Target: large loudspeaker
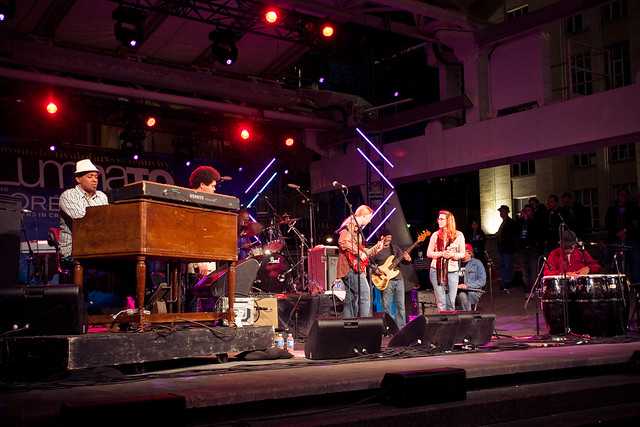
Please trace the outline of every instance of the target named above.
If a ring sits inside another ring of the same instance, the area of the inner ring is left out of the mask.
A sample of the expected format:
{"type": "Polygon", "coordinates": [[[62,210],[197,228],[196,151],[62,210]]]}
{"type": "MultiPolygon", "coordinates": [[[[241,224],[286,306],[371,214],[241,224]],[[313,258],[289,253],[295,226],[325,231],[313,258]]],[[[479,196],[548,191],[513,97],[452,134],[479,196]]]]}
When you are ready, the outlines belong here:
{"type": "Polygon", "coordinates": [[[12,286],[16,284],[18,280],[19,262],[19,255],[21,220],[21,216],[20,205],[18,199],[8,196],[0,195],[0,287],[12,286]]]}
{"type": "Polygon", "coordinates": [[[444,351],[452,349],[455,344],[472,345],[477,346],[485,344],[491,339],[495,323],[495,314],[461,314],[445,315],[435,315],[419,316],[408,324],[393,337],[389,343],[389,347],[396,347],[418,345],[423,345],[435,350],[444,351]]]}
{"type": "Polygon", "coordinates": [[[76,285],[44,285],[42,286],[19,286],[10,288],[0,289],[0,333],[11,331],[15,326],[22,331],[16,331],[16,335],[74,335],[87,333],[87,314],[82,293],[76,285]]]}
{"type": "Polygon", "coordinates": [[[383,326],[383,320],[374,318],[356,318],[352,319],[333,319],[327,320],[319,319],[312,325],[305,347],[305,357],[312,360],[325,359],[338,359],[376,353],[380,352],[382,340],[383,326]]]}

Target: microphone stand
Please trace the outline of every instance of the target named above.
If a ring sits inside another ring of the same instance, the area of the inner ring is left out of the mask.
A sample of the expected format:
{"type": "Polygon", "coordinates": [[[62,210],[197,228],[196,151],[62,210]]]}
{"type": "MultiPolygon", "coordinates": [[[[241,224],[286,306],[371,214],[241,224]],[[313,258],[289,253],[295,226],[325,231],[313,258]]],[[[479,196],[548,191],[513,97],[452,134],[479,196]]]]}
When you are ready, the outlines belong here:
{"type": "MultiPolygon", "coordinates": [[[[533,295],[536,291],[539,286],[541,286],[541,280],[543,273],[546,261],[543,256],[538,258],[538,265],[540,265],[540,261],[542,258],[542,264],[537,274],[537,276],[530,292],[524,305],[524,309],[526,310],[531,299],[533,295]]],[[[539,311],[539,301],[536,305],[536,314],[535,312],[536,320],[536,336],[540,336],[539,311]]]]}
{"type": "Polygon", "coordinates": [[[568,312],[567,289],[568,285],[567,274],[567,261],[565,249],[566,244],[564,240],[564,235],[567,227],[562,216],[558,212],[561,222],[559,225],[559,229],[560,245],[562,256],[561,270],[562,280],[562,285],[561,289],[562,297],[563,323],[565,335],[569,335],[571,331],[569,325],[568,312]]]}
{"type": "Polygon", "coordinates": [[[492,275],[492,268],[493,262],[487,251],[485,249],[484,254],[484,255],[486,259],[488,273],[489,291],[491,301],[492,311],[494,314],[495,312],[495,302],[493,294],[492,275]]]}
{"type": "Polygon", "coordinates": [[[356,240],[357,260],[357,293],[356,291],[357,299],[357,304],[355,304],[355,312],[354,314],[356,318],[359,316],[361,277],[360,271],[361,267],[360,250],[360,242],[361,234],[360,227],[355,216],[352,205],[349,201],[347,196],[348,192],[348,188],[342,186],[341,190],[345,203],[348,208],[355,228],[357,228],[356,240]]]}
{"type": "Polygon", "coordinates": [[[304,201],[308,204],[309,210],[309,239],[310,247],[313,248],[314,246],[314,234],[315,236],[314,227],[314,204],[313,200],[302,191],[301,191],[299,187],[294,189],[302,196],[304,201]]]}

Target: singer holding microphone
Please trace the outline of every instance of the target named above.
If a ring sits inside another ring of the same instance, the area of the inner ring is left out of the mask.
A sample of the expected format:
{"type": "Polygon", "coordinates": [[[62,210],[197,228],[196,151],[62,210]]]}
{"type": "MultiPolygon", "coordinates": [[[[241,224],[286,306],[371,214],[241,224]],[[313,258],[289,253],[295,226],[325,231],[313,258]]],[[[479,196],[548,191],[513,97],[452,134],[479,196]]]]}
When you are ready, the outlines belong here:
{"type": "Polygon", "coordinates": [[[573,277],[580,275],[593,274],[601,272],[601,267],[597,261],[593,259],[589,253],[585,250],[580,248],[575,233],[569,230],[565,230],[562,237],[564,244],[564,254],[561,246],[550,252],[548,259],[545,263],[544,276],[566,274],[573,277]]]}

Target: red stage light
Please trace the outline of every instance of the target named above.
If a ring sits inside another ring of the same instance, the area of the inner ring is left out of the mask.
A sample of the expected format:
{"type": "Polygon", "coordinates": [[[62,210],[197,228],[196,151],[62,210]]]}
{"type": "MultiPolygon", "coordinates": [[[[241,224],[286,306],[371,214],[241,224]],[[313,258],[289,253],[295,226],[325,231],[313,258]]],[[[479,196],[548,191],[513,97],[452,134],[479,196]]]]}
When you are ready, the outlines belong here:
{"type": "Polygon", "coordinates": [[[290,137],[287,137],[285,140],[285,144],[288,148],[289,147],[293,146],[295,142],[294,138],[290,137]]]}
{"type": "Polygon", "coordinates": [[[151,116],[147,117],[145,124],[146,122],[147,127],[153,127],[156,125],[157,121],[155,117],[151,116]]]}
{"type": "Polygon", "coordinates": [[[335,28],[330,24],[324,24],[322,27],[321,32],[322,36],[326,38],[330,38],[334,36],[335,32],[335,28]]]}
{"type": "Polygon", "coordinates": [[[265,21],[269,24],[276,24],[279,19],[279,14],[277,9],[273,8],[270,8],[265,11],[264,16],[265,21]]]}
{"type": "Polygon", "coordinates": [[[56,103],[52,101],[51,101],[47,103],[46,108],[47,113],[51,114],[52,115],[57,113],[58,111],[58,107],[56,103]]]}
{"type": "Polygon", "coordinates": [[[246,128],[242,128],[240,132],[240,135],[241,139],[245,140],[245,141],[250,139],[251,135],[250,130],[246,128]]]}

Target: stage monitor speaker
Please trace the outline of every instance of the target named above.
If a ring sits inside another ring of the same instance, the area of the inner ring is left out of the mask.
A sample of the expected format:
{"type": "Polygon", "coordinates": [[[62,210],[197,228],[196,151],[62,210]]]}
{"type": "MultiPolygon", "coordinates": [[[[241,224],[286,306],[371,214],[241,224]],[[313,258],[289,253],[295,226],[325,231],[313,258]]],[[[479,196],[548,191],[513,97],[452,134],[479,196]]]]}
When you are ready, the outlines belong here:
{"type": "Polygon", "coordinates": [[[393,405],[401,407],[407,407],[464,400],[466,399],[466,373],[464,369],[447,367],[418,371],[410,371],[390,373],[385,373],[381,385],[383,400],[393,405]]]}
{"type": "Polygon", "coordinates": [[[305,357],[314,360],[347,358],[380,352],[383,332],[383,320],[374,318],[356,318],[352,319],[317,319],[312,326],[305,344],[305,357]]]}
{"type": "Polygon", "coordinates": [[[318,245],[309,250],[308,259],[308,271],[309,281],[308,279],[310,293],[314,294],[319,293],[323,293],[331,288],[336,279],[338,256],[338,247],[332,246],[318,245]]]}
{"type": "Polygon", "coordinates": [[[455,339],[456,344],[479,346],[487,344],[491,340],[495,327],[495,314],[481,314],[466,313],[458,315],[459,323],[455,339]]]}
{"type": "Polygon", "coordinates": [[[4,333],[14,330],[10,335],[74,335],[87,333],[87,314],[82,293],[76,285],[43,285],[41,286],[16,286],[9,288],[0,289],[0,333],[4,333]]]}
{"type": "Polygon", "coordinates": [[[444,351],[451,350],[453,347],[459,322],[458,315],[435,315],[419,316],[410,322],[391,339],[389,343],[389,347],[395,347],[421,345],[433,350],[444,351]]]}

